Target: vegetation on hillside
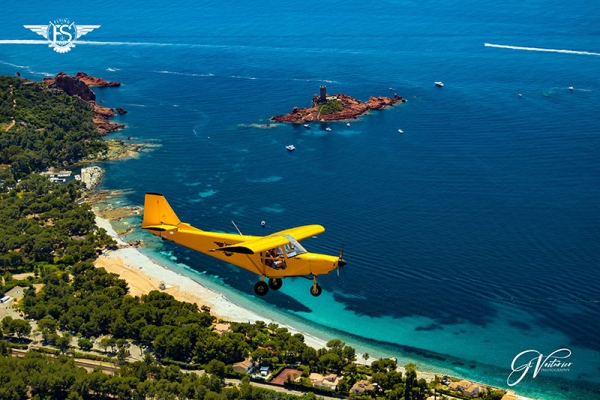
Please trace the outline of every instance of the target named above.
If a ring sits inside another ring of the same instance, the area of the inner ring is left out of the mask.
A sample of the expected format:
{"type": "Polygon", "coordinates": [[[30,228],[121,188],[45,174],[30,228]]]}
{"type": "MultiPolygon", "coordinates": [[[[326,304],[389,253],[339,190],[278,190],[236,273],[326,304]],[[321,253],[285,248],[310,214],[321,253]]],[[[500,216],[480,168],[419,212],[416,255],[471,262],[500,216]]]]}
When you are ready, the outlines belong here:
{"type": "Polygon", "coordinates": [[[105,231],[95,225],[95,217],[88,204],[77,204],[76,199],[80,197],[81,183],[74,181],[64,185],[51,182],[46,177],[36,174],[31,174],[16,182],[9,172],[0,173],[0,180],[4,178],[0,188],[0,270],[6,272],[35,272],[47,264],[55,264],[65,266],[81,261],[96,258],[98,249],[113,245],[114,241],[105,231]]]}
{"type": "Polygon", "coordinates": [[[106,146],[92,120],[93,114],[91,105],[75,97],[72,97],[57,89],[48,89],[41,84],[17,78],[2,76],[0,80],[0,164],[5,164],[10,166],[15,179],[19,179],[32,172],[38,172],[53,166],[60,166],[73,163],[93,154],[106,150],[106,146]]]}

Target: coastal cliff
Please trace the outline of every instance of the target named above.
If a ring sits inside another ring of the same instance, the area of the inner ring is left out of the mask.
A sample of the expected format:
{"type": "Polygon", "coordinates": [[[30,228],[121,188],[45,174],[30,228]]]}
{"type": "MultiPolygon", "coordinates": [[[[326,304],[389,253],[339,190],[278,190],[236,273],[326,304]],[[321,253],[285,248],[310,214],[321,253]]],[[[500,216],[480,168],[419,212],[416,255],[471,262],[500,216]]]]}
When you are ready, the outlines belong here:
{"type": "MultiPolygon", "coordinates": [[[[120,82],[108,82],[101,78],[90,76],[82,72],[78,72],[75,77],[73,76],[60,72],[53,78],[44,78],[42,83],[46,84],[49,89],[60,90],[64,91],[68,95],[77,97],[90,104],[93,108],[94,116],[93,121],[102,135],[125,128],[125,124],[120,124],[109,121],[110,118],[116,115],[116,111],[110,108],[101,106],[96,103],[96,95],[90,88],[90,86],[99,87],[116,87],[120,86],[120,82]]],[[[119,113],[122,114],[126,113],[125,109],[119,108],[119,113]]]]}
{"type": "Polygon", "coordinates": [[[300,108],[296,106],[292,108],[291,112],[285,115],[278,115],[271,118],[272,121],[279,122],[296,123],[338,121],[355,119],[359,116],[366,113],[371,110],[379,110],[389,106],[393,106],[400,102],[404,102],[407,100],[396,94],[392,98],[384,97],[375,97],[371,96],[366,102],[362,102],[345,94],[336,94],[331,96],[324,93],[324,85],[321,89],[321,95],[314,94],[311,108],[300,108]]]}

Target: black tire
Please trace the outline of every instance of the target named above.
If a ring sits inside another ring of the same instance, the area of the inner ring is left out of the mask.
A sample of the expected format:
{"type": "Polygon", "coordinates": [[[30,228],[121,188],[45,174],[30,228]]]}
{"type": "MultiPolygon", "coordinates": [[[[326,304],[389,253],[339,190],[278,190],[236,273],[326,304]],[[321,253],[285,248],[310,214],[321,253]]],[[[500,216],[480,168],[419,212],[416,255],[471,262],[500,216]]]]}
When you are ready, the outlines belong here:
{"type": "Polygon", "coordinates": [[[259,296],[264,296],[268,293],[269,289],[269,286],[264,281],[260,281],[255,284],[254,289],[255,294],[259,296]]]}
{"type": "Polygon", "coordinates": [[[317,297],[321,295],[322,293],[322,289],[317,283],[316,285],[316,292],[313,288],[313,286],[311,286],[310,291],[311,295],[314,295],[312,296],[317,297]]]}
{"type": "Polygon", "coordinates": [[[283,283],[282,279],[278,278],[269,278],[268,284],[270,289],[277,290],[278,290],[281,288],[283,283]]]}

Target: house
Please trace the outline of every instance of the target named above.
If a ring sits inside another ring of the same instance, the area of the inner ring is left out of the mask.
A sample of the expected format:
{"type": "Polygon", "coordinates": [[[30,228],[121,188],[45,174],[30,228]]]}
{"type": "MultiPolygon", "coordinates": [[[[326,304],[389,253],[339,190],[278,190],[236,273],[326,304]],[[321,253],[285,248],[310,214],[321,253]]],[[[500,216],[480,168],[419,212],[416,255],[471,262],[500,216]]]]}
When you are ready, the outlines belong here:
{"type": "Polygon", "coordinates": [[[212,330],[220,335],[222,335],[222,334],[230,331],[230,326],[227,324],[219,323],[218,322],[212,330]]]}
{"type": "Polygon", "coordinates": [[[318,387],[323,387],[335,390],[341,379],[340,377],[335,374],[331,374],[324,376],[320,374],[316,373],[311,373],[309,377],[310,381],[311,381],[313,386],[318,387]]]}
{"type": "Polygon", "coordinates": [[[288,381],[288,379],[292,381],[296,381],[300,379],[302,375],[302,371],[290,368],[285,368],[280,374],[271,381],[272,384],[283,385],[288,381]]]}
{"type": "Polygon", "coordinates": [[[254,369],[254,364],[250,359],[246,359],[246,360],[239,362],[233,364],[233,368],[236,372],[245,374],[249,374],[253,373],[254,369]]]}
{"type": "Polygon", "coordinates": [[[483,395],[486,391],[486,389],[480,385],[476,383],[472,383],[470,386],[463,391],[464,394],[471,397],[478,397],[483,395]]]}
{"type": "Polygon", "coordinates": [[[260,368],[260,372],[261,376],[268,376],[270,374],[271,370],[269,366],[261,366],[260,368]]]}
{"type": "Polygon", "coordinates": [[[350,391],[350,394],[354,394],[358,395],[362,394],[366,392],[370,392],[374,391],[374,386],[367,380],[360,380],[355,383],[352,387],[350,391]]]}
{"type": "Polygon", "coordinates": [[[452,382],[448,385],[448,389],[460,392],[465,395],[472,397],[477,397],[481,395],[485,392],[485,388],[478,384],[467,380],[462,380],[458,382],[452,382]]]}

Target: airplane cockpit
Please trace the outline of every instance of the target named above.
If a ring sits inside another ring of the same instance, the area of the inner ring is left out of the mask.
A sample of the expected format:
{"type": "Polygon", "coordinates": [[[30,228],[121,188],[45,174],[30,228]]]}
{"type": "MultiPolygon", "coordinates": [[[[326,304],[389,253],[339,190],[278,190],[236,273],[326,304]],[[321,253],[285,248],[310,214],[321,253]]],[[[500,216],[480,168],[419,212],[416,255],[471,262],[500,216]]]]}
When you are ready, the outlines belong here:
{"type": "Polygon", "coordinates": [[[284,245],[274,248],[261,253],[261,260],[265,266],[275,269],[285,269],[287,265],[285,261],[299,254],[308,253],[294,238],[288,235],[283,235],[290,242],[284,245]]]}

